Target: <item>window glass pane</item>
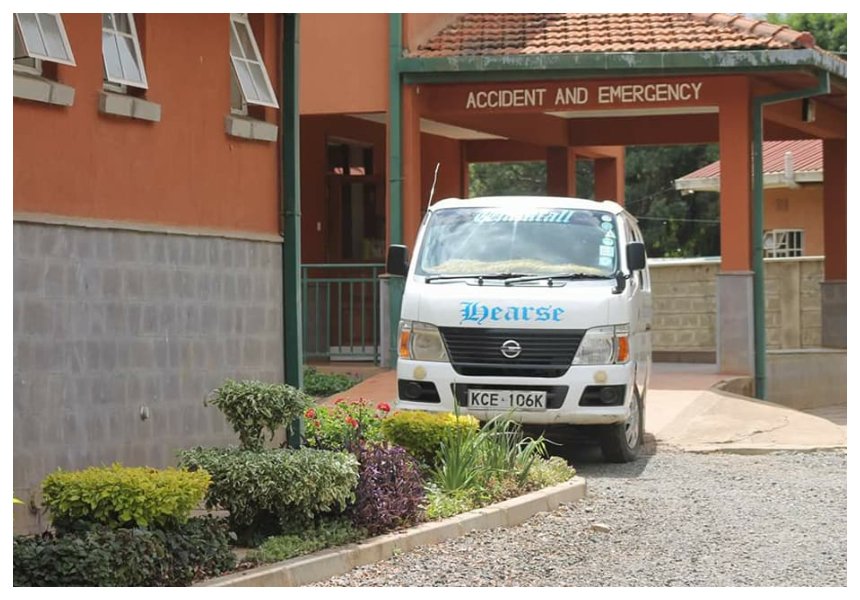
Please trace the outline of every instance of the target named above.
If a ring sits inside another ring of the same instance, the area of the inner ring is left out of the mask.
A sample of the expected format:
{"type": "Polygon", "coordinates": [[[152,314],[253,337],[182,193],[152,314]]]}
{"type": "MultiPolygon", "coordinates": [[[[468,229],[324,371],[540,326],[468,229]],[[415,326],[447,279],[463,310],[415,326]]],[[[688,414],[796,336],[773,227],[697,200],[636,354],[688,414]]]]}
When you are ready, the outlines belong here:
{"type": "Polygon", "coordinates": [[[253,83],[251,74],[245,61],[237,59],[235,58],[234,63],[241,87],[246,100],[247,101],[258,101],[261,99],[257,93],[253,83]]]}
{"type": "Polygon", "coordinates": [[[18,15],[24,40],[31,53],[39,55],[47,55],[47,50],[42,39],[36,19],[35,13],[22,13],[18,15]]]}
{"type": "Polygon", "coordinates": [[[231,107],[234,111],[243,112],[245,108],[243,98],[235,73],[231,71],[231,107]]]}
{"type": "Polygon", "coordinates": [[[119,50],[120,61],[125,80],[135,82],[142,82],[142,77],[139,66],[138,58],[134,46],[133,38],[124,36],[117,36],[117,43],[119,50]]]}
{"type": "Polygon", "coordinates": [[[103,32],[103,51],[108,79],[123,79],[123,74],[116,39],[116,35],[108,32],[103,32]]]}
{"type": "Polygon", "coordinates": [[[255,63],[247,63],[250,69],[252,74],[255,86],[258,92],[258,96],[260,99],[270,103],[274,102],[274,99],[268,89],[266,76],[264,75],[262,65],[255,63]]]}
{"type": "Polygon", "coordinates": [[[128,15],[127,13],[114,13],[114,18],[117,30],[124,33],[131,34],[131,32],[128,15]]]}
{"type": "Polygon", "coordinates": [[[236,36],[235,23],[232,23],[231,25],[230,48],[231,56],[240,58],[244,58],[240,48],[238,40],[236,36]]]}
{"type": "Polygon", "coordinates": [[[236,28],[245,58],[250,59],[256,59],[253,45],[249,36],[248,26],[244,23],[236,22],[236,28]]]}
{"type": "Polygon", "coordinates": [[[102,13],[102,24],[103,28],[111,29],[115,29],[113,14],[109,13],[102,13]]]}
{"type": "Polygon", "coordinates": [[[38,13],[39,22],[45,37],[45,43],[47,47],[49,56],[65,60],[70,59],[66,51],[62,36],[56,16],[52,14],[38,13]]]}

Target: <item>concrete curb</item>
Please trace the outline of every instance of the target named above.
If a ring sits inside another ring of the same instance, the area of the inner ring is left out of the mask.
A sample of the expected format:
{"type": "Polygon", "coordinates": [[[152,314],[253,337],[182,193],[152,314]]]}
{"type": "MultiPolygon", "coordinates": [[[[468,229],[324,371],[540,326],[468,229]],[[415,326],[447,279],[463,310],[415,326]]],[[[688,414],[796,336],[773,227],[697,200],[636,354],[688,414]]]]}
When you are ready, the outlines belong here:
{"type": "Polygon", "coordinates": [[[578,501],[586,496],[586,481],[577,476],[567,482],[440,521],[424,523],[404,531],[378,536],[359,543],[331,549],[238,573],[215,578],[196,584],[195,587],[279,587],[302,586],[343,574],[356,567],[384,560],[400,552],[407,552],[420,546],[436,544],[445,540],[462,536],[471,531],[516,526],[538,513],[552,511],[562,504],[578,501]]]}

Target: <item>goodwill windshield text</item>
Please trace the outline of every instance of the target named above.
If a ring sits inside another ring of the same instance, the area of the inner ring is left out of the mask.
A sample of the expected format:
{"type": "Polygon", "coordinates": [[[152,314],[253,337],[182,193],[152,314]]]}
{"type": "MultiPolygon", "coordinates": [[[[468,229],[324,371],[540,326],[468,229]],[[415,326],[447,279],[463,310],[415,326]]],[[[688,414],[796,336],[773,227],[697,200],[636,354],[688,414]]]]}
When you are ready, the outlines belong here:
{"type": "Polygon", "coordinates": [[[557,88],[554,94],[547,95],[548,88],[501,89],[469,92],[466,103],[466,109],[530,107],[560,107],[586,104],[595,100],[599,104],[655,103],[678,101],[699,100],[703,82],[603,85],[592,88],[581,86],[557,88]]]}

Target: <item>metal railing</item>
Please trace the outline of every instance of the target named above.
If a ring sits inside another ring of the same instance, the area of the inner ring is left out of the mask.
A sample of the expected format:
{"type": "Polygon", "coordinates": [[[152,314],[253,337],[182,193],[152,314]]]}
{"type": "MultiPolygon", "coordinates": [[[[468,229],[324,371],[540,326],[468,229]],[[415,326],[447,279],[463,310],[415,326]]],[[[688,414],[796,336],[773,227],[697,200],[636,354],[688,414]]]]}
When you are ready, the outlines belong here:
{"type": "Polygon", "coordinates": [[[380,361],[380,293],[379,276],[384,270],[383,263],[335,263],[331,264],[302,264],[301,269],[301,280],[303,299],[303,344],[305,360],[325,358],[331,360],[372,360],[378,365],[380,361]]]}

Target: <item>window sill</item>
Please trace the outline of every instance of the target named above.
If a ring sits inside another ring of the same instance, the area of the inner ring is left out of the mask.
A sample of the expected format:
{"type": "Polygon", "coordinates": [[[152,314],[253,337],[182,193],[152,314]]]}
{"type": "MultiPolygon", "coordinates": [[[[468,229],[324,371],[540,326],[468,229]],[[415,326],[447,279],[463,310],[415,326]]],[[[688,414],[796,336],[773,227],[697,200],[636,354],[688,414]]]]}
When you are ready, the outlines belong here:
{"type": "Polygon", "coordinates": [[[278,126],[267,122],[249,118],[230,115],[225,118],[225,130],[228,135],[235,137],[246,139],[269,142],[273,142],[277,141],[278,135],[278,126]]]}
{"type": "Polygon", "coordinates": [[[137,97],[103,91],[99,95],[99,111],[105,114],[149,121],[154,122],[160,122],[161,116],[161,105],[137,97]]]}
{"type": "Polygon", "coordinates": [[[75,92],[74,88],[42,77],[13,73],[13,97],[21,99],[34,101],[59,106],[69,107],[73,105],[75,92]]]}

